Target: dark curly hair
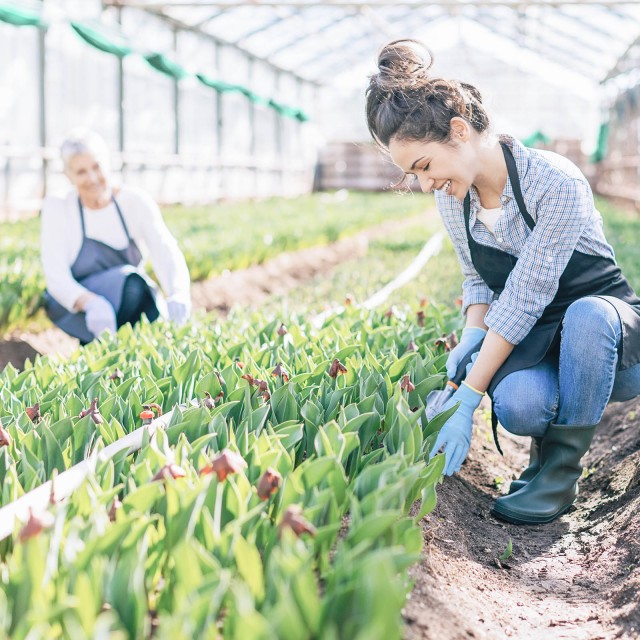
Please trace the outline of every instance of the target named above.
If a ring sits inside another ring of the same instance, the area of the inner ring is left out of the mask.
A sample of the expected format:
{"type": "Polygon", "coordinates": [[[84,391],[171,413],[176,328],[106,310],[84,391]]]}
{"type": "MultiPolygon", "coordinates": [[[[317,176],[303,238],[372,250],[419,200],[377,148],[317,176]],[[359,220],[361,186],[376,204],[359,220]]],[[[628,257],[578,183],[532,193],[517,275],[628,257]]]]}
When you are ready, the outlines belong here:
{"type": "Polygon", "coordinates": [[[378,58],[378,73],[372,75],[366,93],[366,114],[368,128],[375,142],[385,150],[391,138],[414,141],[425,140],[445,143],[451,139],[450,120],[456,116],[464,118],[479,134],[489,129],[489,117],[482,103],[481,93],[473,86],[459,81],[430,77],[429,70],[433,63],[433,56],[427,47],[415,40],[405,39],[391,42],[383,47],[378,58]]]}

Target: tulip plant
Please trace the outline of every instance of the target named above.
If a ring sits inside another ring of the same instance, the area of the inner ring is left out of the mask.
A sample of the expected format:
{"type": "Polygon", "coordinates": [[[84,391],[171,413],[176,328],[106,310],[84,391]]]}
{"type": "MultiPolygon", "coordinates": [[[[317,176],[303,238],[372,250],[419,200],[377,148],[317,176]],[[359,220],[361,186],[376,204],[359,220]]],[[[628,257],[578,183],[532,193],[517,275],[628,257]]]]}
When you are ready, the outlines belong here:
{"type": "Polygon", "coordinates": [[[271,321],[234,314],[218,326],[192,323],[180,328],[158,323],[125,328],[78,351],[68,363],[41,357],[20,373],[10,366],[0,375],[0,480],[3,506],[140,426],[140,412],[174,410],[166,431],[157,430],[137,453],[124,452],[103,463],[69,500],[58,501],[53,490],[49,508],[16,525],[15,535],[0,543],[0,634],[16,639],[82,637],[137,638],[400,638],[402,633],[401,612],[410,584],[405,570],[420,557],[422,542],[419,520],[434,508],[444,460],[427,456],[446,415],[422,422],[426,394],[443,384],[444,348],[435,341],[454,326],[454,319],[431,318],[422,329],[411,314],[395,317],[351,308],[319,328],[299,318],[271,321]]]}

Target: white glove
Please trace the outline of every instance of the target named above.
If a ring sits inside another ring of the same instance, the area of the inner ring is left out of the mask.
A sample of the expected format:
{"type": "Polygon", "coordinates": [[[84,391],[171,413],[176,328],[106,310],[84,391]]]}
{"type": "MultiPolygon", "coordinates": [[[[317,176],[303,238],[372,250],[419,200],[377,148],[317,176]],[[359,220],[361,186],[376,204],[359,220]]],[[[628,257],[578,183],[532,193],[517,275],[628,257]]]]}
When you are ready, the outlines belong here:
{"type": "Polygon", "coordinates": [[[172,296],[167,299],[167,308],[169,316],[169,319],[179,325],[183,325],[189,317],[191,312],[191,305],[190,300],[186,301],[183,296],[172,296]]]}
{"type": "Polygon", "coordinates": [[[115,333],[117,329],[116,315],[113,307],[110,302],[101,296],[95,295],[90,297],[85,304],[84,308],[86,325],[89,331],[97,338],[103,331],[108,330],[115,333]]]}

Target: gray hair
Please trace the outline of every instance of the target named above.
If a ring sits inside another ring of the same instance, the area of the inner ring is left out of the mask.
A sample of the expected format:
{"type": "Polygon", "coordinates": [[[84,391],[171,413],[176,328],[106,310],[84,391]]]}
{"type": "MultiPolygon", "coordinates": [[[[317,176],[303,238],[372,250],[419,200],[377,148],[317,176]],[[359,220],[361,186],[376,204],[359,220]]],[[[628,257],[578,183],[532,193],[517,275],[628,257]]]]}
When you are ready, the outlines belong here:
{"type": "Polygon", "coordinates": [[[68,167],[69,161],[77,155],[88,154],[92,155],[102,164],[108,167],[109,153],[107,145],[103,138],[95,132],[88,129],[74,129],[66,138],[62,144],[60,151],[65,171],[68,167]]]}

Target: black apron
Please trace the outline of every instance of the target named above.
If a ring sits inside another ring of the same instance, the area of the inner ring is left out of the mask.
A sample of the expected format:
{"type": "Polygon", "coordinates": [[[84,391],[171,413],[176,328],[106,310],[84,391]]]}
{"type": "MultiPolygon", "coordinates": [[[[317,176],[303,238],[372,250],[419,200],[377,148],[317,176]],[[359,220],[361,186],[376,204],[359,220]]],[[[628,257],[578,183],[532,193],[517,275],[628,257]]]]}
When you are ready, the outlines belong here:
{"type": "MultiPolygon", "coordinates": [[[[86,232],[83,206],[79,197],[78,203],[82,232],[82,242],[80,250],[71,268],[72,277],[90,291],[106,298],[117,312],[120,307],[124,285],[126,278],[133,273],[140,275],[149,284],[152,295],[155,291],[155,284],[139,268],[142,258],[142,254],[131,236],[117,201],[111,197],[128,240],[127,248],[116,249],[100,241],[87,237],[86,232]]],[[[94,336],[86,326],[84,313],[72,313],[56,301],[49,293],[45,291],[45,308],[50,319],[64,331],[85,343],[93,340],[94,336]]]]}
{"type": "MultiPolygon", "coordinates": [[[[559,345],[561,324],[566,311],[573,302],[587,296],[604,296],[616,309],[622,324],[622,346],[619,354],[618,369],[624,370],[640,362],[640,300],[631,287],[612,258],[589,255],[575,249],[560,279],[557,293],[526,337],[518,344],[494,376],[488,388],[488,394],[492,398],[496,387],[508,374],[537,365],[548,352],[559,345]]],[[[517,262],[517,257],[503,251],[476,242],[470,233],[470,195],[466,194],[463,207],[466,231],[472,262],[477,272],[494,294],[500,295],[512,270],[517,262]]],[[[535,222],[528,212],[522,195],[515,160],[507,144],[501,143],[508,171],[509,178],[519,210],[529,228],[534,230],[535,222]]],[[[497,418],[492,411],[492,425],[497,448],[502,453],[497,438],[497,418]]]]}

